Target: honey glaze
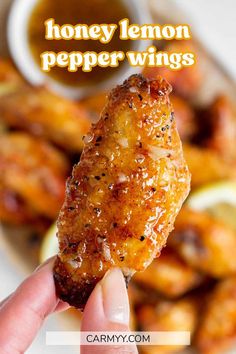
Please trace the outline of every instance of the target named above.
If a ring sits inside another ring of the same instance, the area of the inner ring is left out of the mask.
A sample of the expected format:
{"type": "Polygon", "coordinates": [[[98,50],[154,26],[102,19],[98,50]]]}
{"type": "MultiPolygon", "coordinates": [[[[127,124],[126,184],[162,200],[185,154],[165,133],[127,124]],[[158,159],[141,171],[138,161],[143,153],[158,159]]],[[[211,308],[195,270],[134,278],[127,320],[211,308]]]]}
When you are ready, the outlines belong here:
{"type": "MultiPolygon", "coordinates": [[[[76,51],[84,52],[89,51],[93,51],[97,52],[106,51],[110,52],[115,51],[126,51],[130,49],[131,45],[129,41],[122,41],[119,37],[119,30],[116,31],[110,43],[104,44],[97,40],[51,40],[49,41],[45,39],[45,27],[44,22],[50,18],[54,18],[56,24],[61,26],[65,24],[70,24],[74,26],[78,24],[86,24],[89,26],[93,24],[118,24],[121,19],[128,17],[128,12],[121,0],[91,0],[59,0],[53,1],[51,0],[38,0],[29,20],[28,27],[28,38],[31,51],[36,62],[41,65],[40,54],[46,51],[52,51],[56,53],[63,51],[69,52],[76,51]]],[[[80,67],[77,72],[69,72],[66,68],[54,67],[47,75],[64,84],[71,86],[86,86],[98,83],[112,76],[120,68],[102,68],[97,66],[90,72],[83,72],[80,67]]],[[[120,62],[120,66],[125,63],[120,62]]]]}

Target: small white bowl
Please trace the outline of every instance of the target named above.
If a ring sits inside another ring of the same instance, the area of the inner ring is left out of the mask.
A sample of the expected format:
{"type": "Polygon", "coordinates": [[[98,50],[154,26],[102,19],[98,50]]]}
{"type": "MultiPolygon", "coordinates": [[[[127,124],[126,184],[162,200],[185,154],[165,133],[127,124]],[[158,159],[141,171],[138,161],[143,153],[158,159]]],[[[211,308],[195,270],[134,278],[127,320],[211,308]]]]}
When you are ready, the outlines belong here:
{"type": "MultiPolygon", "coordinates": [[[[121,66],[119,70],[107,79],[93,86],[89,86],[73,87],[60,83],[43,72],[35,60],[29,47],[27,32],[28,23],[34,7],[38,0],[14,0],[10,11],[7,29],[8,44],[13,59],[18,68],[23,75],[31,84],[36,86],[45,84],[54,91],[64,96],[74,99],[78,99],[92,94],[99,90],[104,90],[122,82],[129,76],[142,70],[137,67],[132,67],[127,63],[121,66]]],[[[148,6],[146,0],[122,0],[124,3],[133,22],[141,24],[151,23],[151,18],[148,10],[148,6]]],[[[146,40],[132,41],[133,46],[131,50],[144,51],[151,42],[146,40]]],[[[78,17],[78,24],[79,22],[79,15],[78,17]]]]}

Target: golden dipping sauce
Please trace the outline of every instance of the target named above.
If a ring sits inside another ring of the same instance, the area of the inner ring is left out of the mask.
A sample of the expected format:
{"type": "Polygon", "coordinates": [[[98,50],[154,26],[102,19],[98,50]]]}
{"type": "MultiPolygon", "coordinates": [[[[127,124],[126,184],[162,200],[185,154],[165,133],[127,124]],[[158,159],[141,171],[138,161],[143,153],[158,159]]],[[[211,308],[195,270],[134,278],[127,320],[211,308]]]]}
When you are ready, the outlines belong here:
{"type": "MultiPolygon", "coordinates": [[[[31,51],[36,62],[40,65],[41,61],[40,54],[46,51],[52,51],[57,53],[63,51],[69,52],[76,51],[84,52],[89,51],[93,51],[97,52],[106,51],[110,52],[115,51],[126,51],[130,49],[131,45],[130,41],[123,41],[119,39],[119,30],[117,29],[111,42],[107,44],[103,44],[99,41],[91,40],[51,40],[49,41],[45,39],[45,27],[44,22],[50,18],[54,18],[56,24],[62,25],[67,24],[75,25],[78,24],[85,24],[90,25],[95,24],[112,23],[117,24],[121,19],[129,17],[128,12],[126,8],[121,0],[38,0],[30,18],[28,26],[28,36],[31,51]]],[[[77,72],[69,72],[66,68],[54,67],[47,75],[64,84],[71,86],[85,86],[99,83],[115,73],[120,68],[102,68],[97,66],[90,72],[83,72],[80,67],[77,72]]],[[[125,64],[120,62],[120,66],[125,64]]]]}

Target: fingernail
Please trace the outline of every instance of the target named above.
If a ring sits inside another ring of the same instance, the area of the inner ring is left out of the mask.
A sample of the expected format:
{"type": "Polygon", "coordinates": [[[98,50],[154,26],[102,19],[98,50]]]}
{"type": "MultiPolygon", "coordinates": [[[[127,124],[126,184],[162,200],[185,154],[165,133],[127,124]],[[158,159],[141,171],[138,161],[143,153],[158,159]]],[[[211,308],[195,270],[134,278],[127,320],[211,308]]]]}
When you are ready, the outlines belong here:
{"type": "Polygon", "coordinates": [[[123,324],[128,325],[129,323],[129,312],[130,312],[128,296],[125,282],[124,277],[120,269],[116,268],[112,268],[114,269],[109,270],[106,274],[101,282],[103,299],[103,306],[105,315],[107,319],[111,322],[123,324]]]}
{"type": "Polygon", "coordinates": [[[35,274],[37,272],[44,268],[50,264],[52,266],[53,266],[56,256],[52,256],[54,257],[51,257],[43,263],[38,266],[34,271],[35,274]]]}

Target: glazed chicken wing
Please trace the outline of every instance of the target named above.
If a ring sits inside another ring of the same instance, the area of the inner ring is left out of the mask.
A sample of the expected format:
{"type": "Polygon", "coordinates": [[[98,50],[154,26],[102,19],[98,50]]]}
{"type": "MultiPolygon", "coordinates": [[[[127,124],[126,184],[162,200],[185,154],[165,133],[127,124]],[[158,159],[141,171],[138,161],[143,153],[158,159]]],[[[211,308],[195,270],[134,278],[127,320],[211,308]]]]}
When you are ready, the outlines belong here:
{"type": "Polygon", "coordinates": [[[68,163],[63,154],[45,142],[34,138],[24,133],[7,133],[0,136],[0,199],[0,220],[9,222],[20,223],[32,221],[36,215],[40,215],[50,219],[56,218],[64,198],[64,187],[68,169],[68,163]]]}
{"type": "Polygon", "coordinates": [[[175,116],[177,127],[180,137],[182,141],[190,141],[193,136],[194,136],[197,130],[196,121],[194,111],[193,109],[187,101],[176,95],[173,95],[171,99],[171,100],[175,114],[175,116]]]}
{"type": "MultiPolygon", "coordinates": [[[[137,313],[137,320],[140,327],[142,331],[149,331],[147,332],[158,331],[163,332],[170,331],[188,331],[192,334],[196,328],[197,322],[197,309],[196,304],[194,300],[190,298],[186,298],[175,302],[165,301],[158,301],[155,306],[149,305],[142,305],[138,308],[137,313]]],[[[171,344],[173,345],[145,346],[141,347],[141,354],[166,354],[183,353],[184,345],[171,344]]]]}
{"type": "Polygon", "coordinates": [[[183,148],[185,157],[192,177],[191,180],[191,187],[196,188],[202,185],[222,180],[230,179],[235,180],[236,178],[236,163],[228,162],[214,150],[209,148],[202,148],[198,146],[189,144],[184,144],[183,148]]]}
{"type": "Polygon", "coordinates": [[[106,103],[107,95],[105,92],[99,92],[95,95],[93,95],[82,100],[81,103],[90,113],[91,117],[93,122],[97,122],[100,116],[100,114],[102,110],[106,103]]]}
{"type": "Polygon", "coordinates": [[[232,104],[226,96],[222,95],[217,97],[210,107],[206,112],[208,121],[209,136],[206,138],[205,145],[217,151],[218,154],[227,160],[231,161],[235,161],[236,157],[236,149],[235,145],[236,135],[236,114],[234,105],[232,104]]]}
{"type": "MultiPolygon", "coordinates": [[[[13,65],[11,61],[0,58],[0,80],[1,84],[4,83],[8,84],[9,85],[16,86],[23,83],[24,82],[22,78],[13,65]]],[[[0,95],[2,92],[1,88],[4,86],[0,85],[0,95]]]]}
{"type": "Polygon", "coordinates": [[[173,234],[169,239],[169,244],[189,265],[202,272],[217,278],[228,276],[236,272],[236,259],[235,255],[236,243],[235,231],[225,223],[206,213],[183,208],[177,218],[173,234]]]}
{"type": "Polygon", "coordinates": [[[210,354],[235,353],[235,349],[236,333],[236,276],[234,276],[224,280],[218,284],[209,298],[198,333],[196,337],[196,344],[201,354],[210,354]]]}
{"type": "Polygon", "coordinates": [[[57,290],[60,298],[79,308],[83,308],[96,283],[101,279],[109,268],[116,266],[121,268],[126,278],[130,278],[136,271],[144,270],[160,252],[166,242],[168,234],[172,230],[175,218],[189,191],[190,177],[183,155],[180,139],[177,132],[171,105],[169,101],[170,86],[166,81],[160,78],[154,81],[149,81],[138,75],[134,75],[112,91],[98,123],[94,125],[85,140],[85,147],[79,164],[75,166],[72,175],[67,185],[66,198],[59,217],[58,226],[58,234],[60,250],[54,269],[57,290]]]}
{"type": "Polygon", "coordinates": [[[89,116],[86,109],[80,104],[75,103],[59,96],[43,88],[32,88],[26,85],[11,87],[5,87],[5,84],[0,84],[0,119],[8,126],[12,128],[24,130],[35,136],[44,138],[70,152],[80,152],[83,147],[82,137],[88,132],[90,125],[89,116]],[[5,88],[1,95],[1,87],[5,88]]]}
{"type": "Polygon", "coordinates": [[[143,272],[139,272],[135,274],[133,280],[142,286],[142,288],[147,287],[148,291],[151,289],[156,291],[159,293],[164,295],[169,298],[174,298],[178,297],[182,295],[188,291],[198,286],[201,282],[203,280],[199,273],[183,261],[175,252],[167,248],[163,250],[163,251],[160,257],[152,262],[150,266],[143,272]]]}
{"type": "MultiPolygon", "coordinates": [[[[143,73],[145,77],[150,78],[156,78],[159,74],[166,78],[173,88],[175,93],[177,93],[181,96],[187,98],[192,98],[196,94],[200,87],[203,81],[204,76],[203,75],[202,68],[199,63],[199,60],[190,68],[184,67],[179,70],[172,70],[166,67],[149,67],[145,68],[143,73]]],[[[197,57],[199,56],[197,46],[193,41],[178,41],[170,41],[164,48],[164,50],[170,53],[186,53],[190,52],[195,53],[197,57]]]]}

